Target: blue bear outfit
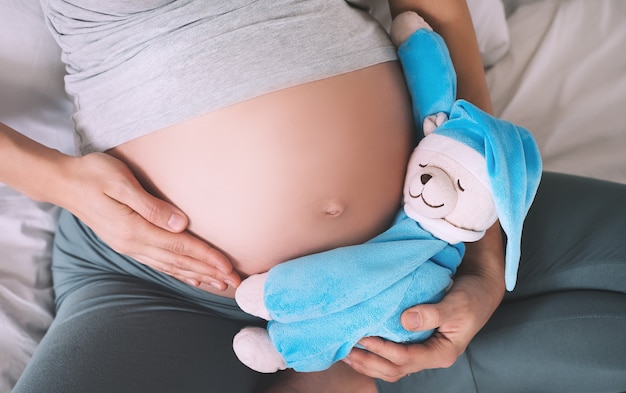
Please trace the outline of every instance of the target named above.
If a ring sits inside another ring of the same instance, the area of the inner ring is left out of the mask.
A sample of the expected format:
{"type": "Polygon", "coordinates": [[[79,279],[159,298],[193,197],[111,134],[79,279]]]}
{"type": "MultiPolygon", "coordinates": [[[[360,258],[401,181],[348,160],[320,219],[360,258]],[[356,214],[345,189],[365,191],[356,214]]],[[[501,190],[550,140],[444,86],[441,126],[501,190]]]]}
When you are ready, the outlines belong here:
{"type": "MultiPolygon", "coordinates": [[[[433,331],[410,332],[401,327],[400,316],[404,310],[417,304],[439,302],[452,282],[452,278],[464,255],[464,243],[450,244],[437,238],[400,210],[393,224],[388,230],[363,244],[339,248],[299,258],[277,265],[269,271],[265,285],[265,305],[272,319],[267,327],[271,340],[290,368],[303,372],[324,370],[347,355],[360,339],[366,336],[377,336],[397,342],[419,342],[429,337],[433,331]]],[[[422,125],[425,117],[440,112],[448,114],[449,120],[437,129],[448,136],[461,139],[486,157],[497,213],[507,237],[506,281],[508,290],[513,289],[518,264],[522,224],[539,183],[541,164],[536,144],[528,131],[488,115],[468,102],[456,99],[456,78],[448,51],[442,38],[430,30],[420,28],[398,50],[411,96],[416,125],[422,125]]]]}
{"type": "Polygon", "coordinates": [[[300,371],[322,371],[347,355],[360,339],[366,336],[379,336],[396,342],[421,341],[430,336],[433,331],[409,332],[400,325],[400,315],[405,309],[420,303],[435,303],[441,300],[464,253],[464,243],[453,245],[434,237],[401,211],[390,229],[364,244],[340,248],[300,258],[281,264],[270,270],[265,288],[265,302],[273,319],[268,324],[268,332],[279,353],[283,356],[288,367],[300,371]]]}

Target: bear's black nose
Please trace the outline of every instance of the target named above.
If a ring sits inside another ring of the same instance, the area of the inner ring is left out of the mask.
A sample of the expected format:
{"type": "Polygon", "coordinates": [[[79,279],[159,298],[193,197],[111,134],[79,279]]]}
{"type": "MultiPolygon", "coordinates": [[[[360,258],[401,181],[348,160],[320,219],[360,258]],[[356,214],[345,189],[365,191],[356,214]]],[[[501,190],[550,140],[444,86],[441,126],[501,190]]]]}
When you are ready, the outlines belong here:
{"type": "Polygon", "coordinates": [[[421,178],[421,182],[424,186],[432,177],[432,175],[426,174],[422,174],[420,180],[421,178]]]}

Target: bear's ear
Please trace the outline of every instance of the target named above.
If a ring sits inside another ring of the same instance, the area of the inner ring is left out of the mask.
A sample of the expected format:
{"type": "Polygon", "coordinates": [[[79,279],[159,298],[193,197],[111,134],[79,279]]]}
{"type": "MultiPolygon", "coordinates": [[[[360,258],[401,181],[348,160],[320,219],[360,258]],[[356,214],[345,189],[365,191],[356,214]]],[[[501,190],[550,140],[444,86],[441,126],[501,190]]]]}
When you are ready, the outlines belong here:
{"type": "Polygon", "coordinates": [[[424,136],[426,136],[430,134],[436,129],[448,120],[448,115],[444,112],[440,112],[433,115],[427,116],[424,120],[423,128],[424,136]]]}

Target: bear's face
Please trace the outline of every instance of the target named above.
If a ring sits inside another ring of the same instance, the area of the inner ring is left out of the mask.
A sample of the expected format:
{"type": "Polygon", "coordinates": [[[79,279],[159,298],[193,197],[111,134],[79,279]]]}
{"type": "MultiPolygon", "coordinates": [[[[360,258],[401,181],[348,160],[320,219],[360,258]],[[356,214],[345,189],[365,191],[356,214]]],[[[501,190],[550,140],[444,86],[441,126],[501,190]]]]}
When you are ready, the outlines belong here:
{"type": "Polygon", "coordinates": [[[495,221],[497,217],[495,206],[490,190],[458,161],[444,154],[428,150],[422,149],[418,146],[413,153],[409,162],[404,191],[404,208],[407,215],[420,223],[423,227],[434,235],[447,241],[453,243],[478,240],[495,221]]]}

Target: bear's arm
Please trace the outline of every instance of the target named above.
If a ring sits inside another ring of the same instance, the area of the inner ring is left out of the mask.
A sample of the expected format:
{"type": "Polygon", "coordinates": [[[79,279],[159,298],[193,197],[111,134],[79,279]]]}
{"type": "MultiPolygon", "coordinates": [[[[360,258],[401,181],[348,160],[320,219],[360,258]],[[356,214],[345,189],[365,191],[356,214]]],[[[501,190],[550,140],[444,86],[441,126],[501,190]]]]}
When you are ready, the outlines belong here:
{"type": "Polygon", "coordinates": [[[398,48],[398,56],[402,65],[407,85],[412,101],[412,106],[415,124],[421,128],[426,117],[442,112],[448,115],[456,98],[456,75],[448,49],[442,37],[433,31],[424,28],[416,31],[398,48]]]}

